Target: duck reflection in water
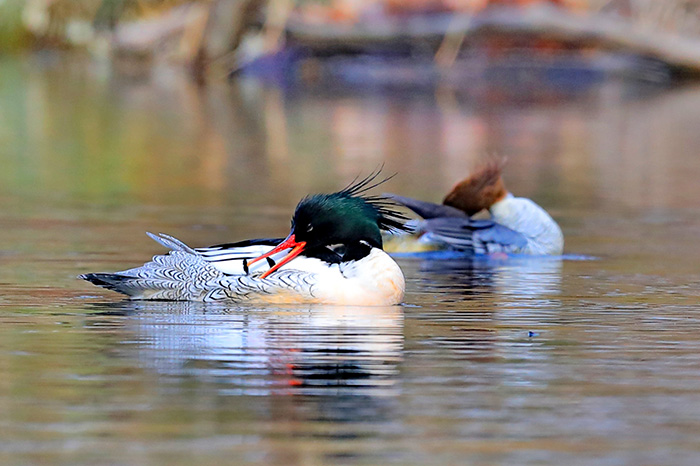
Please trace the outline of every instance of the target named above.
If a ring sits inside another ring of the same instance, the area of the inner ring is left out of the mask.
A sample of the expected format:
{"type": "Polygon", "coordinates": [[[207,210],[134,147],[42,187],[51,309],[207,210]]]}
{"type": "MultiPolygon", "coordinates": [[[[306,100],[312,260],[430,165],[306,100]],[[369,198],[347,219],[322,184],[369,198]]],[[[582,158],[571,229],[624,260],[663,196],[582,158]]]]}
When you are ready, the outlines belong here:
{"type": "Polygon", "coordinates": [[[412,333],[424,333],[431,346],[447,352],[456,360],[464,361],[460,378],[457,383],[460,387],[485,385],[502,386],[545,386],[549,376],[540,364],[549,354],[542,351],[543,339],[536,336],[549,334],[550,322],[555,321],[562,308],[562,259],[557,257],[511,256],[504,257],[476,256],[449,259],[443,255],[438,259],[404,258],[399,262],[405,271],[410,292],[406,300],[422,305],[409,313],[412,333]]]}
{"type": "Polygon", "coordinates": [[[516,297],[532,299],[544,299],[561,294],[561,281],[562,257],[524,256],[461,256],[456,253],[424,254],[403,258],[400,263],[406,273],[409,283],[417,282],[417,291],[422,292],[442,291],[441,295],[446,299],[453,299],[466,296],[493,295],[507,297],[516,297]]]}
{"type": "Polygon", "coordinates": [[[385,419],[389,400],[399,392],[398,367],[402,359],[403,343],[403,312],[400,306],[376,307],[319,306],[307,307],[228,307],[223,305],[186,302],[121,302],[100,310],[99,317],[108,318],[110,314],[122,314],[119,319],[125,332],[121,348],[127,348],[127,357],[136,357],[144,367],[171,382],[174,377],[185,391],[188,382],[204,383],[219,396],[271,396],[273,400],[290,395],[308,400],[314,399],[316,408],[304,415],[344,421],[362,420],[367,417],[385,419]]]}

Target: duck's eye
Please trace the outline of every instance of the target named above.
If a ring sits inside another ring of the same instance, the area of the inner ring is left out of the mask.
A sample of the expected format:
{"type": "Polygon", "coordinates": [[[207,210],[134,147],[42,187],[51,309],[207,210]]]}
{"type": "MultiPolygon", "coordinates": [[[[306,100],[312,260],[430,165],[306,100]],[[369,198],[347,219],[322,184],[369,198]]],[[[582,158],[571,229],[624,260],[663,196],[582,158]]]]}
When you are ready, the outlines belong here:
{"type": "Polygon", "coordinates": [[[314,227],[312,226],[314,225],[309,224],[306,229],[307,234],[308,233],[312,232],[314,227]]]}

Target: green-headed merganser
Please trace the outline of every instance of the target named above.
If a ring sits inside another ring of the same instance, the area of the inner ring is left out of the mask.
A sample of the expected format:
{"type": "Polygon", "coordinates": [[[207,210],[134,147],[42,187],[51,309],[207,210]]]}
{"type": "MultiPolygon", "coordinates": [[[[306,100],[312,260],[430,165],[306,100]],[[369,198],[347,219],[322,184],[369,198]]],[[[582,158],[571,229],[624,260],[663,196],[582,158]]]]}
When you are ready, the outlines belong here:
{"type": "Polygon", "coordinates": [[[284,239],[258,239],[193,249],[173,237],[148,233],[150,237],[171,250],[167,255],[158,255],[143,266],[115,273],[89,273],[79,277],[95,284],[127,295],[133,299],[149,300],[222,301],[254,303],[308,303],[354,305],[392,305],[400,303],[404,295],[405,281],[401,270],[394,260],[382,250],[381,230],[406,230],[403,215],[391,209],[394,203],[385,197],[364,195],[368,191],[387,180],[375,182],[378,172],[335,193],[309,196],[300,201],[293,215],[291,233],[284,239]]]}
{"type": "Polygon", "coordinates": [[[447,195],[441,205],[391,194],[387,196],[412,210],[425,220],[416,222],[413,234],[409,237],[402,235],[391,236],[385,249],[390,252],[415,252],[439,249],[452,249],[471,254],[514,253],[536,255],[560,255],[563,251],[564,238],[559,226],[546,211],[530,199],[516,197],[507,191],[501,175],[505,160],[492,160],[482,165],[467,178],[457,184],[447,195]],[[474,219],[470,217],[484,210],[488,210],[491,219],[474,219]],[[407,238],[418,239],[412,243],[404,241],[407,238]]]}

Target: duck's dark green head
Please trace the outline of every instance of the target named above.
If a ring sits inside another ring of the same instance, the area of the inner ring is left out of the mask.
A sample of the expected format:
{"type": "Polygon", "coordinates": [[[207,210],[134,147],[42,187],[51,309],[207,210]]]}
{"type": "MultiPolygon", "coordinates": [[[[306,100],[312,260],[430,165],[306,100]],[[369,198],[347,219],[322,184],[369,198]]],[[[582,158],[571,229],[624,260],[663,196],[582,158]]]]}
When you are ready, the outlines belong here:
{"type": "Polygon", "coordinates": [[[296,208],[292,222],[292,231],[297,241],[303,241],[307,243],[309,248],[325,245],[342,244],[346,245],[363,241],[373,247],[382,248],[381,230],[404,229],[403,223],[405,219],[400,213],[393,211],[389,200],[378,196],[366,197],[353,190],[354,185],[342,191],[330,194],[319,194],[307,197],[300,202],[296,208]]]}
{"type": "Polygon", "coordinates": [[[292,229],[288,237],[276,248],[264,255],[254,259],[249,264],[282,250],[292,248],[292,252],[265,274],[263,278],[280,266],[303,252],[322,258],[328,247],[343,245],[343,260],[358,259],[369,252],[372,247],[382,248],[381,230],[401,230],[408,231],[404,224],[408,217],[392,209],[396,204],[388,198],[380,196],[367,196],[366,193],[389,179],[375,181],[380,172],[378,171],[359,181],[356,180],[343,190],[329,194],[316,194],[302,199],[297,206],[292,221],[292,229]]]}

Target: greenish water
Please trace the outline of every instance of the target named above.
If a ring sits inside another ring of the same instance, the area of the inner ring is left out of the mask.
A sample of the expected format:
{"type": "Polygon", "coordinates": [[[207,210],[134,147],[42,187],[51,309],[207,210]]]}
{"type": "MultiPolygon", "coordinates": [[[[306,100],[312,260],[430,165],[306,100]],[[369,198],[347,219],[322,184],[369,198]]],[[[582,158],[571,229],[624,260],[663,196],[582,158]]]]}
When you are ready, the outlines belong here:
{"type": "Polygon", "coordinates": [[[251,82],[196,87],[175,73],[157,70],[148,78],[129,78],[81,60],[48,56],[0,62],[0,460],[4,464],[685,464],[700,462],[700,343],[699,200],[700,87],[653,89],[613,81],[562,100],[505,92],[487,85],[466,96],[441,89],[434,93],[334,93],[266,88],[251,82]],[[286,233],[294,204],[309,192],[335,190],[384,163],[386,172],[398,172],[385,190],[436,201],[486,152],[509,156],[505,177],[511,191],[543,204],[563,226],[567,254],[598,259],[438,261],[400,258],[409,285],[404,307],[376,308],[206,306],[189,303],[133,303],[74,278],[87,271],[117,270],[136,265],[162,251],[143,231],[168,232],[195,246],[286,233]]]}

